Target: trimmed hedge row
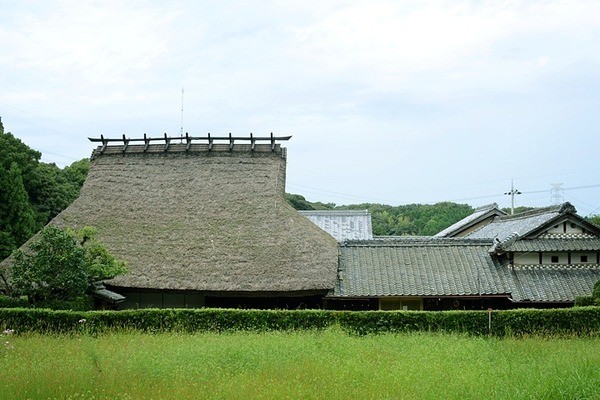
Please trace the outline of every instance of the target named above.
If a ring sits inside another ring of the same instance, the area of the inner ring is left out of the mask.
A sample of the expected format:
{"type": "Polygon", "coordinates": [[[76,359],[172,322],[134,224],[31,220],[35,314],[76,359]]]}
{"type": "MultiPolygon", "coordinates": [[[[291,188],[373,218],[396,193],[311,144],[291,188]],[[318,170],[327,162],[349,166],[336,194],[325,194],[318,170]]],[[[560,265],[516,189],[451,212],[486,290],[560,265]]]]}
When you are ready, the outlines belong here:
{"type": "Polygon", "coordinates": [[[117,311],[90,311],[86,312],[20,308],[0,309],[0,328],[13,330],[18,333],[97,333],[124,330],[147,332],[164,332],[171,331],[192,333],[197,332],[272,331],[307,330],[318,330],[337,325],[348,333],[360,335],[393,332],[410,332],[419,331],[464,333],[475,335],[491,334],[497,336],[514,335],[562,335],[595,336],[600,334],[600,307],[578,307],[567,309],[526,309],[493,311],[491,329],[488,330],[488,311],[445,311],[441,312],[385,311],[372,311],[278,310],[185,309],[148,309],[117,311]]]}
{"type": "Polygon", "coordinates": [[[596,305],[600,306],[600,297],[595,299],[594,297],[590,296],[579,296],[581,297],[576,297],[574,302],[574,306],[579,307],[583,307],[587,306],[596,305]]]}

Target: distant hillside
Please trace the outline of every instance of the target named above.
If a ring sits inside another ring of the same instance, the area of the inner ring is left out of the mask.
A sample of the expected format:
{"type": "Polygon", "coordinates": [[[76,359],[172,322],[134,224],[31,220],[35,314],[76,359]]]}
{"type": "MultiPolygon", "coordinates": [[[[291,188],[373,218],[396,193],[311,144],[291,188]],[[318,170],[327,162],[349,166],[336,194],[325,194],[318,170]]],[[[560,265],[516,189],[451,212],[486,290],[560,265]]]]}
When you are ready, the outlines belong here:
{"type": "Polygon", "coordinates": [[[429,236],[435,234],[472,213],[474,209],[470,205],[447,202],[443,202],[431,205],[427,204],[413,204],[397,206],[392,206],[380,204],[367,203],[338,206],[333,203],[309,202],[303,196],[296,194],[286,194],[286,198],[291,205],[298,210],[369,210],[372,215],[373,231],[374,235],[384,236],[395,235],[418,235],[429,236]]]}

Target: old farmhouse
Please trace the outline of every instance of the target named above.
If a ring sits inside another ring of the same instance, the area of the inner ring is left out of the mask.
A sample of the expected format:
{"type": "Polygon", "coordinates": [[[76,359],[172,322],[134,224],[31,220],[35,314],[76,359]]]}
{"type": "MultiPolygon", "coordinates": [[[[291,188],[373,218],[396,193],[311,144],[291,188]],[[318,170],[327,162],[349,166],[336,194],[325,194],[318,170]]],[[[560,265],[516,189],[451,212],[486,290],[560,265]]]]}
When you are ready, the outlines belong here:
{"type": "Polygon", "coordinates": [[[594,285],[600,278],[600,229],[578,216],[573,206],[566,203],[561,205],[549,207],[514,215],[507,215],[494,204],[479,208],[471,215],[432,237],[379,237],[369,241],[347,241],[340,245],[339,271],[335,289],[328,297],[329,307],[357,309],[397,309],[420,310],[532,307],[559,307],[572,306],[576,297],[590,294],[594,285]]]}
{"type": "Polygon", "coordinates": [[[100,239],[116,257],[127,261],[129,272],[98,286],[97,295],[117,308],[162,307],[325,308],[362,310],[377,309],[424,310],[572,306],[576,296],[589,295],[600,276],[600,230],[577,215],[570,203],[512,216],[504,214],[496,205],[485,206],[433,237],[373,237],[370,214],[365,211],[333,211],[297,212],[285,201],[286,149],[279,144],[290,137],[202,137],[119,139],[92,139],[101,145],[93,151],[90,171],[77,200],[50,222],[55,225],[75,228],[96,226],[100,239]]]}
{"type": "Polygon", "coordinates": [[[126,300],[119,304],[119,308],[152,307],[241,307],[274,308],[321,307],[322,299],[335,284],[337,269],[338,249],[336,240],[297,212],[284,199],[286,172],[286,151],[277,142],[286,138],[227,138],[219,143],[219,138],[196,139],[188,136],[182,140],[166,138],[160,141],[144,140],[137,142],[123,138],[118,144],[104,139],[92,155],[91,167],[78,199],[50,222],[55,225],[76,228],[92,225],[98,229],[100,239],[117,258],[126,260],[129,273],[106,282],[107,289],[125,296],[126,300]]]}

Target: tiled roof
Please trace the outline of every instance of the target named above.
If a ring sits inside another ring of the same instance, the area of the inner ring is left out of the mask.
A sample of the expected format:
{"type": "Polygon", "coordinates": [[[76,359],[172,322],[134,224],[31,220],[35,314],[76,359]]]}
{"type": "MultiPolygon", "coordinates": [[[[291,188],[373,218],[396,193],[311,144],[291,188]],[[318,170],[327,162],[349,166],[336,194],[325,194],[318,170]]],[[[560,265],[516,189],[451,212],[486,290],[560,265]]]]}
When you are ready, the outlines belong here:
{"type": "Polygon", "coordinates": [[[430,239],[404,239],[383,241],[355,242],[347,242],[340,246],[340,277],[333,293],[333,297],[421,296],[497,295],[511,293],[510,271],[495,264],[488,253],[491,241],[460,239],[430,239]]]}
{"type": "Polygon", "coordinates": [[[561,302],[572,301],[579,296],[587,296],[591,295],[594,285],[600,278],[600,266],[596,265],[574,266],[576,267],[549,265],[533,265],[531,266],[522,266],[513,269],[514,289],[512,293],[512,299],[516,302],[561,302]]]}
{"type": "Polygon", "coordinates": [[[346,240],[369,240],[373,238],[372,231],[372,227],[371,214],[366,210],[314,210],[306,211],[304,210],[299,212],[332,236],[339,242],[346,240]]]}
{"type": "Polygon", "coordinates": [[[559,251],[600,251],[600,238],[596,237],[594,238],[573,238],[565,239],[561,238],[549,239],[527,239],[517,240],[509,246],[502,247],[504,251],[521,252],[536,252],[559,251]]]}
{"type": "Polygon", "coordinates": [[[512,266],[502,265],[487,252],[492,244],[491,240],[456,238],[410,237],[384,240],[346,242],[340,245],[339,279],[331,297],[439,296],[508,295],[515,302],[572,302],[578,296],[590,295],[594,284],[600,279],[600,265],[594,264],[562,265],[526,265],[512,266]]]}
{"type": "Polygon", "coordinates": [[[570,212],[575,213],[575,209],[568,202],[561,205],[538,209],[527,212],[511,215],[496,217],[491,223],[480,228],[467,235],[470,238],[497,238],[502,242],[512,234],[516,233],[519,237],[523,237],[539,228],[565,213],[570,212]]]}
{"type": "Polygon", "coordinates": [[[587,233],[545,233],[543,234],[538,236],[538,238],[543,239],[583,239],[596,238],[597,236],[593,234],[587,233]]]}
{"type": "Polygon", "coordinates": [[[466,217],[445,229],[441,231],[434,236],[438,237],[450,237],[466,228],[492,216],[499,215],[505,215],[505,213],[499,209],[497,203],[494,203],[477,208],[472,214],[466,217]]]}
{"type": "Polygon", "coordinates": [[[107,301],[111,303],[119,303],[125,300],[126,298],[120,294],[109,290],[100,282],[96,282],[93,286],[92,296],[93,296],[107,301]]]}

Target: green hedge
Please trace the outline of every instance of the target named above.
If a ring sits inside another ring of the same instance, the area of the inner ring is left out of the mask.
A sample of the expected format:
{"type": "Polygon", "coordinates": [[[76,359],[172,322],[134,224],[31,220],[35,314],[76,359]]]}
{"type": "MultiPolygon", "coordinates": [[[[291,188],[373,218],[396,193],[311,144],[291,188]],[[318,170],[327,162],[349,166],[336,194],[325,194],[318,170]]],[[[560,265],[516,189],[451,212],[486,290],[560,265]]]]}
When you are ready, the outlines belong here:
{"type": "Polygon", "coordinates": [[[149,309],[118,311],[62,311],[43,309],[10,308],[0,309],[0,329],[13,329],[16,333],[76,333],[81,332],[96,333],[123,330],[147,332],[207,332],[317,330],[339,325],[346,332],[359,335],[398,332],[428,331],[433,332],[453,332],[480,335],[492,334],[496,336],[513,335],[600,335],[600,307],[577,307],[568,309],[529,309],[494,311],[492,315],[492,330],[488,330],[488,311],[446,311],[442,312],[384,311],[368,311],[364,312],[305,310],[238,310],[216,309],[149,309]]]}
{"type": "Polygon", "coordinates": [[[588,306],[595,305],[595,301],[593,297],[591,296],[578,296],[580,297],[576,297],[574,302],[574,306],[579,307],[583,307],[588,306]]]}
{"type": "Polygon", "coordinates": [[[6,308],[23,307],[27,307],[30,305],[29,304],[26,298],[18,298],[6,296],[4,295],[0,295],[0,308],[6,308]]]}

